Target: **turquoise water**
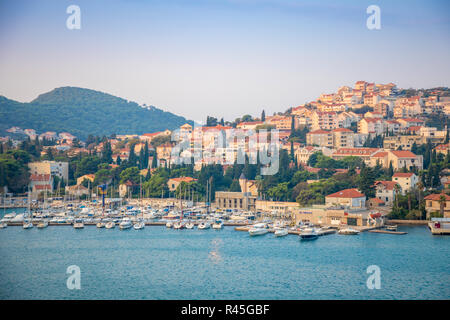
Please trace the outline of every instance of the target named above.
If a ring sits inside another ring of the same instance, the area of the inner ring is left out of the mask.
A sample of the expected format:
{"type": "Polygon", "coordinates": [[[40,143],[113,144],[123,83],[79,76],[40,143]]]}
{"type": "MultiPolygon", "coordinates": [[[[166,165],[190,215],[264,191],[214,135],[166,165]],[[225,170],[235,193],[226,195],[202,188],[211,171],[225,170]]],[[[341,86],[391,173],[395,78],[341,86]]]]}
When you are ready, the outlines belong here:
{"type": "Polygon", "coordinates": [[[450,299],[450,237],[433,237],[425,227],[400,227],[401,231],[408,231],[407,235],[395,235],[364,233],[356,236],[328,235],[311,242],[300,242],[297,236],[274,238],[273,234],[250,238],[247,232],[239,232],[228,226],[221,230],[174,230],[163,227],[147,227],[143,230],[98,229],[93,225],[79,231],[65,225],[41,229],[24,230],[20,227],[9,227],[0,231],[0,299],[450,299]],[[78,265],[81,270],[81,290],[69,290],[66,285],[67,277],[66,270],[69,265],[78,265]],[[381,289],[369,290],[366,285],[367,275],[366,268],[370,265],[378,265],[381,270],[381,289]]]}

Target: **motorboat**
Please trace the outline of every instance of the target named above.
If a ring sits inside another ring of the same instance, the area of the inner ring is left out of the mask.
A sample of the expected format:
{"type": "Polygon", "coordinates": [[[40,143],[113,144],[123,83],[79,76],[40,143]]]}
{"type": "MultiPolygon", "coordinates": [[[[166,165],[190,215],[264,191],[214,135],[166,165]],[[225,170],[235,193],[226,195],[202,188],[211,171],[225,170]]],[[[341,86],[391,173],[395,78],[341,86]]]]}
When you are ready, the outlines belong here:
{"type": "Polygon", "coordinates": [[[187,222],[185,226],[186,228],[187,229],[193,229],[194,227],[194,223],[190,222],[188,222],[188,224],[187,222]]]}
{"type": "Polygon", "coordinates": [[[168,228],[172,228],[174,225],[175,224],[171,221],[168,221],[165,226],[168,228]]]}
{"type": "Polygon", "coordinates": [[[185,227],[185,223],[180,221],[179,222],[175,222],[173,226],[174,229],[184,229],[185,227]]]}
{"type": "Polygon", "coordinates": [[[76,219],[73,224],[73,228],[76,229],[83,229],[84,227],[84,223],[82,219],[76,219]]]}
{"type": "Polygon", "coordinates": [[[267,234],[269,231],[264,223],[253,224],[252,226],[248,231],[250,236],[254,236],[267,234]]]}
{"type": "Polygon", "coordinates": [[[212,228],[215,229],[221,229],[223,228],[223,224],[222,220],[217,220],[212,224],[212,228]]]}
{"type": "Polygon", "coordinates": [[[145,223],[142,221],[140,221],[136,223],[133,226],[134,229],[136,230],[140,230],[145,228],[145,223]]]}
{"type": "Polygon", "coordinates": [[[120,221],[119,227],[121,230],[128,229],[132,227],[133,227],[133,225],[129,217],[124,217],[121,222],[120,221]]]}
{"type": "Polygon", "coordinates": [[[48,222],[45,220],[42,221],[37,224],[37,228],[39,229],[43,229],[47,227],[48,227],[48,222]]]}
{"type": "Polygon", "coordinates": [[[13,217],[10,221],[10,222],[15,223],[25,222],[24,221],[24,214],[17,214],[17,215],[13,217]]]}
{"type": "Polygon", "coordinates": [[[99,221],[96,225],[97,228],[104,228],[106,224],[102,221],[99,221]]]}
{"type": "Polygon", "coordinates": [[[3,229],[7,227],[7,223],[3,222],[1,223],[0,224],[0,229],[3,229]]]}
{"type": "Polygon", "coordinates": [[[209,229],[211,226],[209,222],[202,222],[198,225],[198,229],[202,230],[207,229],[209,229]]]}
{"type": "Polygon", "coordinates": [[[110,221],[109,223],[108,221],[105,225],[106,230],[107,229],[111,229],[115,228],[115,223],[114,221],[110,221]]]}
{"type": "Polygon", "coordinates": [[[23,222],[23,229],[29,229],[33,228],[33,223],[31,221],[25,220],[23,222]]]}
{"type": "Polygon", "coordinates": [[[275,237],[282,237],[288,235],[288,230],[285,228],[276,228],[274,232],[275,237]]]}
{"type": "Polygon", "coordinates": [[[316,229],[311,227],[312,228],[307,228],[303,229],[299,235],[300,239],[301,240],[305,241],[306,240],[315,240],[317,239],[319,235],[316,229]]]}
{"type": "Polygon", "coordinates": [[[398,229],[397,225],[388,225],[387,227],[386,225],[386,230],[391,231],[397,231],[397,227],[398,229]]]}
{"type": "Polygon", "coordinates": [[[338,234],[347,235],[356,235],[360,233],[360,231],[355,229],[349,228],[343,228],[345,229],[340,229],[338,232],[338,234]]]}

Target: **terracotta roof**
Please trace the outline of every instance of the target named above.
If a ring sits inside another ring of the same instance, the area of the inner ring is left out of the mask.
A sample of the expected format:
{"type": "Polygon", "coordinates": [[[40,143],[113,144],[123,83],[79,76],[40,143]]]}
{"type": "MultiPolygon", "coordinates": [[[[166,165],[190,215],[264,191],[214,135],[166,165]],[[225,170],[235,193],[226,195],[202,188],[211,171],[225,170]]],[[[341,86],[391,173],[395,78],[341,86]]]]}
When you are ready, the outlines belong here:
{"type": "Polygon", "coordinates": [[[443,144],[436,146],[436,148],[434,149],[439,150],[450,150],[450,144],[443,144]]]}
{"type": "Polygon", "coordinates": [[[391,151],[391,153],[400,158],[413,158],[418,157],[415,154],[410,151],[404,150],[398,150],[396,151],[391,151]]]}
{"type": "Polygon", "coordinates": [[[395,177],[404,178],[408,178],[414,175],[414,173],[396,173],[392,176],[395,177]]]}
{"type": "Polygon", "coordinates": [[[365,195],[359,192],[356,188],[351,188],[353,189],[345,189],[332,194],[326,196],[326,197],[335,198],[358,198],[365,197],[365,195]]]}
{"type": "Polygon", "coordinates": [[[398,120],[402,120],[406,122],[424,122],[423,120],[415,118],[403,118],[405,119],[400,119],[398,120]]]}
{"type": "Polygon", "coordinates": [[[309,134],[327,134],[331,132],[328,131],[319,129],[314,131],[309,132],[309,134]]]}
{"type": "Polygon", "coordinates": [[[37,190],[50,190],[52,189],[51,185],[36,185],[33,187],[37,190]]]}
{"type": "Polygon", "coordinates": [[[187,182],[196,181],[198,180],[191,177],[180,177],[178,178],[173,178],[169,180],[171,180],[179,182],[187,182]]]}
{"type": "Polygon", "coordinates": [[[371,155],[376,152],[380,150],[381,149],[375,148],[341,148],[332,154],[337,155],[362,155],[371,155]]]}
{"type": "Polygon", "coordinates": [[[50,179],[50,174],[33,174],[30,176],[30,180],[33,181],[49,181],[50,179]]]}
{"type": "Polygon", "coordinates": [[[353,131],[347,128],[339,128],[332,130],[332,132],[353,132],[353,131]]]}
{"type": "Polygon", "coordinates": [[[446,200],[446,201],[450,201],[450,196],[446,194],[442,193],[440,194],[431,194],[425,197],[424,199],[427,200],[439,201],[441,196],[444,196],[446,200]]]}
{"type": "Polygon", "coordinates": [[[371,198],[370,201],[380,203],[386,203],[382,200],[377,198],[371,198]]]}
{"type": "Polygon", "coordinates": [[[384,185],[387,190],[393,190],[395,186],[396,185],[399,183],[392,181],[377,181],[373,184],[376,186],[380,184],[384,185]]]}
{"type": "Polygon", "coordinates": [[[378,152],[371,157],[383,158],[389,153],[382,151],[381,151],[379,152],[378,152]]]}

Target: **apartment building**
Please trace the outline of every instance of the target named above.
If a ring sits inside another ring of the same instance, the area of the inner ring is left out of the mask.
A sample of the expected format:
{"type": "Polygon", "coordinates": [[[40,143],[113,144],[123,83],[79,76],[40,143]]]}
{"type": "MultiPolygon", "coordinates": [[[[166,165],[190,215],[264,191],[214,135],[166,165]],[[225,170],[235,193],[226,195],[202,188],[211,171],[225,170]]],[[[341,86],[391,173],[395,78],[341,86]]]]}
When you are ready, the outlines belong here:
{"type": "Polygon", "coordinates": [[[360,133],[376,135],[381,135],[385,133],[385,129],[384,120],[379,118],[364,118],[358,122],[358,132],[360,133]]]}
{"type": "Polygon", "coordinates": [[[57,176],[58,177],[66,182],[68,182],[69,171],[69,167],[68,162],[64,162],[50,161],[46,160],[46,161],[35,162],[31,162],[27,165],[30,169],[30,174],[39,175],[50,175],[53,177],[57,176]]]}

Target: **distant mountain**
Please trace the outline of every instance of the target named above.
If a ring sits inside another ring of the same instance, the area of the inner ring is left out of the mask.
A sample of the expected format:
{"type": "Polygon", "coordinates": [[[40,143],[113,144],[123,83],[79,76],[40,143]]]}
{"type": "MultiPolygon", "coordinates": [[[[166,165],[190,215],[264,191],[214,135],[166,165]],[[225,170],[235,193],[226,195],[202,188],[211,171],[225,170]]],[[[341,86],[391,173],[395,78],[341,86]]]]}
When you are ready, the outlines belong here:
{"type": "Polygon", "coordinates": [[[174,129],[187,122],[193,125],[193,121],[189,121],[182,117],[151,106],[142,107],[136,103],[105,93],[93,90],[75,87],[61,87],[40,95],[30,103],[22,103],[0,96],[0,129],[2,133],[7,129],[13,126],[17,126],[23,129],[34,129],[39,133],[47,131],[69,132],[84,140],[90,134],[98,135],[123,134],[139,134],[150,132],[161,131],[167,129],[174,129]]]}

